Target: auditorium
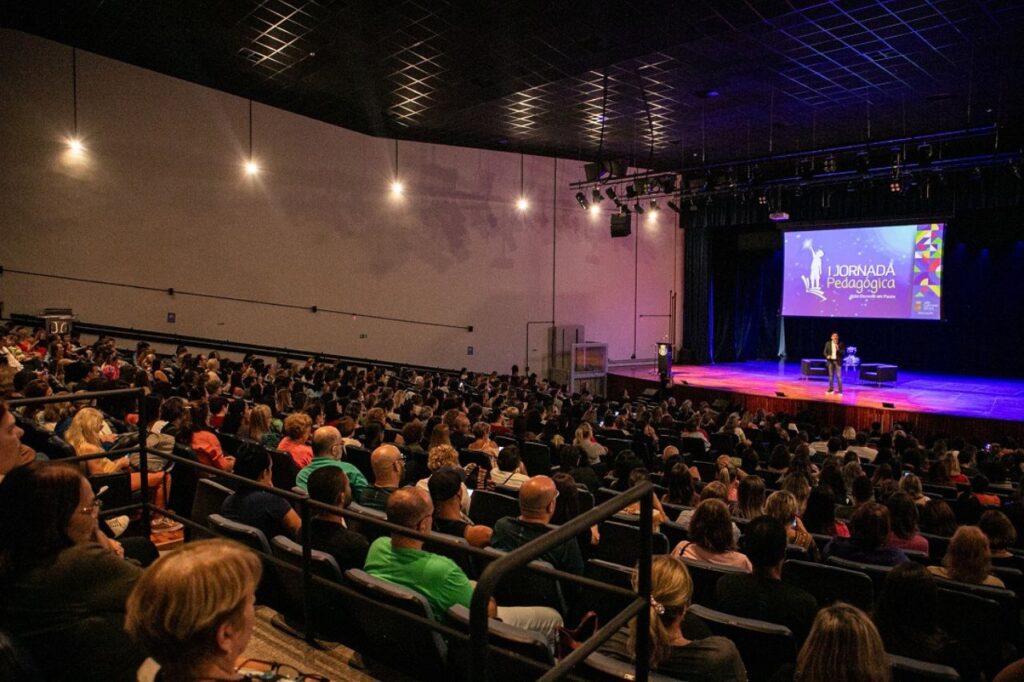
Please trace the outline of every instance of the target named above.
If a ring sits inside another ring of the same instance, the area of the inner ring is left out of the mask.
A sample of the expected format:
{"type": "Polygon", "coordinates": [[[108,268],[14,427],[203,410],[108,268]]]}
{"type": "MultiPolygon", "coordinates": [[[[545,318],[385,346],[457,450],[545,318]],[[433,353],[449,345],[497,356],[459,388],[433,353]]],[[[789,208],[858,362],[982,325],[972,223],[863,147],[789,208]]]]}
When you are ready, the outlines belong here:
{"type": "Polygon", "coordinates": [[[719,0],[565,3],[325,0],[39,0],[0,6],[0,641],[0,680],[56,682],[345,681],[1024,682],[1024,50],[1024,4],[1005,0],[719,0]]]}

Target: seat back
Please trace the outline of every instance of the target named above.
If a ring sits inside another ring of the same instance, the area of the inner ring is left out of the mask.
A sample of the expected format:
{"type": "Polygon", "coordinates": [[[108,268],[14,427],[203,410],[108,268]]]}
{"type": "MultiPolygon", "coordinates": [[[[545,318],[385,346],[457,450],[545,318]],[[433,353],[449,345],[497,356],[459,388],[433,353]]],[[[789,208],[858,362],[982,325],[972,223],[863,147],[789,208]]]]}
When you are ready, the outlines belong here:
{"type": "MultiPolygon", "coordinates": [[[[637,525],[625,524],[612,521],[607,521],[600,524],[600,542],[594,554],[595,558],[601,559],[627,566],[634,566],[637,562],[640,552],[641,530],[637,525]]],[[[665,535],[655,532],[652,537],[652,554],[667,554],[669,550],[668,541],[665,535]]]]}
{"type": "Polygon", "coordinates": [[[525,441],[521,450],[522,456],[522,460],[530,476],[543,475],[551,475],[551,452],[550,448],[547,444],[536,441],[525,441]]]}
{"type": "MultiPolygon", "coordinates": [[[[282,614],[289,623],[301,624],[304,617],[303,605],[304,581],[301,570],[303,562],[303,547],[285,536],[277,535],[271,541],[272,555],[298,569],[294,570],[274,564],[269,564],[269,569],[275,573],[281,589],[280,601],[282,614]]],[[[350,602],[341,592],[329,589],[314,581],[312,585],[311,601],[313,609],[314,632],[320,637],[351,642],[354,638],[355,628],[347,618],[338,618],[338,614],[349,612],[350,602]]],[[[343,579],[342,572],[333,556],[316,550],[311,550],[311,569],[313,574],[330,581],[341,583],[343,579]]]]}
{"type": "Polygon", "coordinates": [[[665,535],[668,541],[668,547],[673,548],[680,543],[689,539],[689,532],[686,527],[673,521],[666,521],[661,524],[659,529],[661,533],[665,535]]]}
{"type": "Polygon", "coordinates": [[[289,490],[296,485],[296,479],[298,472],[298,468],[290,454],[276,449],[267,450],[271,456],[273,464],[272,471],[272,486],[285,490],[289,490]]]}
{"type": "MultiPolygon", "coordinates": [[[[233,493],[231,489],[211,479],[199,479],[189,517],[193,522],[203,526],[209,526],[208,517],[212,514],[218,514],[222,508],[224,500],[233,493]]],[[[205,537],[209,534],[199,532],[201,537],[205,537]]]]}
{"type": "Polygon", "coordinates": [[[953,592],[961,592],[997,602],[1000,608],[1002,628],[1004,639],[1009,642],[1017,642],[1020,634],[1019,602],[1016,594],[1010,590],[994,587],[966,583],[940,578],[936,580],[939,588],[953,592]]]}
{"type": "MultiPolygon", "coordinates": [[[[583,586],[580,595],[580,612],[595,611],[598,615],[599,623],[604,624],[628,605],[630,598],[613,594],[588,586],[583,586]]],[[[599,559],[589,559],[585,565],[584,577],[593,579],[632,591],[632,577],[635,569],[599,559]]]]}
{"type": "MultiPolygon", "coordinates": [[[[735,454],[735,449],[738,443],[738,437],[732,433],[713,433],[708,436],[712,451],[718,454],[727,454],[731,455],[735,454]]],[[[713,480],[713,476],[711,479],[706,478],[703,480],[713,480]]]]}
{"type": "Polygon", "coordinates": [[[893,567],[857,562],[848,560],[833,556],[827,559],[826,564],[860,572],[868,576],[871,580],[873,584],[875,594],[880,594],[883,585],[886,578],[891,571],[893,567]]]}
{"type": "MultiPolygon", "coordinates": [[[[476,567],[469,553],[442,543],[426,541],[423,546],[423,550],[449,558],[471,579],[476,579],[476,567]]],[[[448,541],[457,543],[459,547],[468,549],[469,543],[463,538],[445,534],[434,531],[429,531],[429,535],[448,541]]]]}
{"type": "Polygon", "coordinates": [[[346,580],[352,588],[368,599],[352,599],[349,612],[363,635],[364,651],[368,658],[387,661],[388,665],[418,679],[441,679],[445,672],[447,645],[438,632],[382,607],[382,605],[391,606],[424,618],[433,618],[431,608],[424,596],[408,588],[378,579],[359,569],[350,569],[344,573],[346,580]]]}
{"type": "Polygon", "coordinates": [[[837,601],[844,601],[866,611],[871,608],[874,598],[874,588],[870,577],[859,571],[806,561],[787,560],[783,567],[782,578],[784,582],[803,589],[814,596],[821,608],[837,601]]]}
{"type": "Polygon", "coordinates": [[[95,494],[103,488],[107,488],[102,497],[103,506],[109,509],[130,505],[133,501],[130,474],[126,471],[106,474],[91,475],[87,478],[95,494]]]}
{"type": "Polygon", "coordinates": [[[459,458],[460,464],[464,467],[474,463],[481,468],[488,470],[492,468],[491,460],[486,452],[463,449],[459,451],[459,458]]]}
{"type": "MultiPolygon", "coordinates": [[[[488,620],[489,640],[489,679],[513,682],[537,678],[555,664],[546,639],[535,632],[509,625],[493,618],[488,620]],[[517,654],[511,657],[494,647],[517,654]],[[529,661],[539,664],[533,666],[529,661]]],[[[449,643],[449,665],[452,676],[468,679],[470,654],[468,641],[452,638],[449,643]]],[[[469,611],[463,605],[454,605],[446,613],[448,622],[458,630],[469,634],[469,611]]]]}
{"type": "MultiPolygon", "coordinates": [[[[198,470],[186,465],[187,466],[175,466],[175,471],[173,477],[173,483],[170,487],[170,493],[167,503],[168,508],[178,510],[182,513],[191,510],[200,476],[198,470]]],[[[176,442],[173,447],[173,454],[197,463],[198,459],[192,448],[176,442]]],[[[154,456],[150,452],[150,457],[154,456]]]]}
{"type": "Polygon", "coordinates": [[[209,526],[218,534],[236,541],[258,552],[270,555],[270,546],[263,532],[255,527],[228,519],[218,513],[208,515],[209,526]]]}
{"type": "Polygon", "coordinates": [[[366,478],[368,482],[372,485],[375,479],[371,464],[371,452],[365,448],[350,445],[346,445],[343,459],[354,465],[366,478]]]}
{"type": "Polygon", "coordinates": [[[928,542],[929,550],[929,557],[933,560],[940,560],[944,557],[949,545],[951,537],[921,533],[921,536],[925,538],[928,542]]]}
{"type": "Polygon", "coordinates": [[[615,497],[619,494],[619,491],[606,487],[599,487],[595,494],[595,500],[596,504],[601,504],[615,497]]]}
{"type": "Polygon", "coordinates": [[[376,524],[372,523],[364,522],[363,519],[375,519],[383,521],[387,521],[387,516],[385,512],[377,509],[366,507],[352,501],[347,509],[348,511],[353,512],[364,518],[362,519],[349,517],[346,522],[354,532],[360,533],[370,542],[382,536],[390,534],[388,530],[376,524]]]}
{"type": "Polygon", "coordinates": [[[738,617],[723,613],[695,604],[691,608],[708,626],[713,633],[730,639],[736,646],[747,668],[748,678],[751,682],[768,681],[783,665],[796,664],[796,644],[792,633],[787,627],[758,620],[738,617]]]}
{"type": "Polygon", "coordinates": [[[693,604],[702,604],[709,607],[716,603],[716,585],[721,576],[729,574],[747,574],[744,570],[739,568],[724,566],[685,557],[679,557],[688,568],[693,584],[693,604]]]}
{"type": "Polygon", "coordinates": [[[608,451],[608,457],[612,458],[612,459],[622,451],[633,448],[633,444],[630,440],[623,438],[616,438],[611,437],[603,439],[603,443],[608,451]]]}
{"type": "MultiPolygon", "coordinates": [[[[526,566],[510,572],[497,584],[494,595],[496,601],[504,606],[545,606],[555,609],[565,616],[568,606],[562,590],[562,586],[558,580],[531,570],[529,566],[541,566],[549,569],[553,567],[548,561],[535,560],[526,566]]],[[[490,562],[506,554],[504,551],[489,547],[484,549],[489,556],[475,556],[472,561],[479,576],[490,562]]]]}
{"type": "MultiPolygon", "coordinates": [[[[707,482],[713,481],[717,479],[718,469],[715,463],[713,462],[702,460],[695,460],[692,465],[697,469],[702,481],[707,482]]],[[[719,436],[724,434],[715,434],[719,436]]]]}
{"type": "MultiPolygon", "coordinates": [[[[583,662],[578,671],[587,679],[602,682],[632,681],[636,679],[635,672],[635,665],[601,653],[593,652],[583,662]]],[[[651,671],[648,676],[649,682],[670,682],[675,679],[651,671]]]]}
{"type": "Polygon", "coordinates": [[[948,666],[931,663],[892,654],[887,654],[892,672],[892,682],[959,682],[960,676],[956,669],[948,666]]]}
{"type": "Polygon", "coordinates": [[[473,522],[493,528],[498,520],[507,516],[517,517],[520,512],[518,499],[492,491],[482,490],[476,490],[473,494],[470,503],[469,515],[473,522]]]}
{"type": "Polygon", "coordinates": [[[702,438],[694,437],[682,437],[680,440],[680,452],[684,455],[690,455],[694,458],[704,458],[706,451],[706,443],[702,438]]]}

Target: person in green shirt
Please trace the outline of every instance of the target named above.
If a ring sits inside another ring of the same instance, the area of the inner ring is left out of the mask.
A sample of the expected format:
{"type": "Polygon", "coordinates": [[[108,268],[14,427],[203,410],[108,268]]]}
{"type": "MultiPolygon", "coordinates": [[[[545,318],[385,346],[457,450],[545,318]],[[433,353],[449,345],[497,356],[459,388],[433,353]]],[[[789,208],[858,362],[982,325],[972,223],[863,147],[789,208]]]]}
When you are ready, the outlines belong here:
{"type": "Polygon", "coordinates": [[[370,487],[368,481],[356,466],[348,462],[342,461],[344,446],[340,432],[335,427],[325,426],[317,429],[313,434],[312,441],[313,460],[299,472],[296,478],[296,486],[306,491],[309,476],[315,471],[321,468],[331,466],[342,469],[348,477],[354,493],[361,489],[370,487]]]}
{"type": "MultiPolygon", "coordinates": [[[[450,607],[458,604],[469,608],[474,585],[452,559],[422,550],[424,540],[395,533],[376,539],[370,546],[364,569],[369,574],[382,580],[406,587],[423,595],[429,603],[434,619],[441,621],[450,607]]],[[[397,489],[388,499],[386,511],[389,522],[423,533],[430,532],[433,519],[433,505],[428,492],[414,486],[397,489]]],[[[489,608],[489,616],[498,618],[508,624],[537,632],[548,639],[549,645],[553,646],[559,628],[563,623],[561,615],[552,608],[539,606],[498,607],[492,598],[489,608]]]]}

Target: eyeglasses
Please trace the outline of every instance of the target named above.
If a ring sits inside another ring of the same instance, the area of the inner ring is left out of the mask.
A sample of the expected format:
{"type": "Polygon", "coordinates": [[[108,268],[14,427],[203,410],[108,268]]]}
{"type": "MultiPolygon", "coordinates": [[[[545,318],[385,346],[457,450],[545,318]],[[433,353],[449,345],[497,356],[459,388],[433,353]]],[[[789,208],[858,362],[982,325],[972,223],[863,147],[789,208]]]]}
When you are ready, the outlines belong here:
{"type": "Polygon", "coordinates": [[[101,510],[104,502],[98,498],[94,498],[93,502],[89,505],[78,509],[76,511],[94,516],[97,516],[101,510]]]}
{"type": "Polygon", "coordinates": [[[297,682],[330,682],[329,678],[320,675],[302,672],[292,666],[283,663],[253,659],[247,659],[237,668],[237,672],[245,675],[248,680],[264,680],[270,682],[280,680],[293,680],[297,682]]]}

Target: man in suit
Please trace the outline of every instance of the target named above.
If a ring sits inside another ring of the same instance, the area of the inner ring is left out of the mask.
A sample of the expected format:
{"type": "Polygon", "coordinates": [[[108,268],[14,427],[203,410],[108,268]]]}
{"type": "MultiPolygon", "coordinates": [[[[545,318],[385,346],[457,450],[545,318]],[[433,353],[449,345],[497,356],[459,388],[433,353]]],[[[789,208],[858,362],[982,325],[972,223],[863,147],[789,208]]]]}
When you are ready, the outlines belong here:
{"type": "Polygon", "coordinates": [[[823,353],[827,363],[829,378],[829,385],[827,393],[833,393],[834,381],[838,382],[838,389],[837,394],[842,396],[842,362],[845,351],[845,347],[839,340],[839,333],[833,332],[829,340],[825,344],[823,353]]]}

